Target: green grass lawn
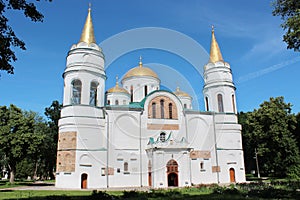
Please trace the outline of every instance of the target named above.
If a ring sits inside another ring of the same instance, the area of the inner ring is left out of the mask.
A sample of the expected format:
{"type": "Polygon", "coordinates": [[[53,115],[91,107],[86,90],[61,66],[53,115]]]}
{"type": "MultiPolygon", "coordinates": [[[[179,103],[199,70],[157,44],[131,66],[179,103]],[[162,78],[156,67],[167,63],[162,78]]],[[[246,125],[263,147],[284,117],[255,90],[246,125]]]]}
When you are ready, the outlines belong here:
{"type": "MultiPolygon", "coordinates": [[[[215,184],[209,185],[201,185],[192,187],[169,189],[157,189],[144,192],[140,191],[112,191],[104,192],[106,191],[76,190],[14,190],[10,189],[8,184],[0,183],[2,188],[6,186],[6,190],[0,190],[0,200],[5,199],[20,199],[43,200],[99,200],[123,199],[134,200],[178,200],[182,199],[186,200],[205,199],[220,199],[224,200],[239,199],[299,199],[300,193],[298,190],[300,187],[300,180],[291,181],[282,180],[264,183],[262,182],[256,182],[248,184],[239,184],[227,186],[219,186],[215,184]]],[[[35,183],[29,182],[19,182],[12,186],[22,186],[26,185],[27,187],[34,186],[35,183]]]]}
{"type": "MultiPolygon", "coordinates": [[[[66,191],[52,190],[54,191],[46,190],[10,190],[6,191],[0,191],[0,198],[1,200],[6,199],[26,199],[36,197],[40,197],[40,199],[42,199],[41,197],[54,196],[58,196],[63,197],[67,196],[68,197],[82,197],[89,196],[93,193],[90,191],[66,191]]],[[[81,198],[77,198],[75,199],[79,199],[81,198]]]]}

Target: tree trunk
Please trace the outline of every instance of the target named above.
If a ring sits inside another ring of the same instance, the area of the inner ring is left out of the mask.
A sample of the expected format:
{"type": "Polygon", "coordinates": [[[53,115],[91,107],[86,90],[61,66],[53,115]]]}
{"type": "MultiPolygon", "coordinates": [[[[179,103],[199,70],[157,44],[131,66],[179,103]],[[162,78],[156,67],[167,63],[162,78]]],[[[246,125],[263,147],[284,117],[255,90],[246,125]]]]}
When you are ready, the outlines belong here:
{"type": "Polygon", "coordinates": [[[37,173],[38,167],[38,163],[36,160],[35,167],[33,178],[34,181],[37,180],[37,173]]]}
{"type": "Polygon", "coordinates": [[[15,175],[16,169],[14,164],[12,163],[8,163],[8,165],[10,172],[10,183],[13,184],[15,179],[15,175]]]}
{"type": "Polygon", "coordinates": [[[15,170],[11,170],[10,173],[10,183],[13,184],[14,184],[15,176],[15,170]]]}

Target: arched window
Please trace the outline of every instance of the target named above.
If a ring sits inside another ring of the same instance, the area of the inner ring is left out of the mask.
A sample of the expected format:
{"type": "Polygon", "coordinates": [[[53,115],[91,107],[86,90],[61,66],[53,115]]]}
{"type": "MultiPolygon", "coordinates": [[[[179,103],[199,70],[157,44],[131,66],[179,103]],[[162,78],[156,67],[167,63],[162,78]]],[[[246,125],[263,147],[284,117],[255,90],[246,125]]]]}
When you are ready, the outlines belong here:
{"type": "Polygon", "coordinates": [[[154,101],[152,104],[152,118],[156,118],[156,104],[154,101]]]}
{"type": "Polygon", "coordinates": [[[144,87],[144,93],[146,97],[148,93],[148,89],[146,84],[144,87]]]}
{"type": "Polygon", "coordinates": [[[124,172],[128,172],[128,162],[124,162],[124,172]]]}
{"type": "Polygon", "coordinates": [[[206,109],[208,112],[209,110],[209,104],[208,97],[205,97],[206,109]]]}
{"type": "Polygon", "coordinates": [[[110,105],[110,100],[107,100],[107,105],[110,105]]]}
{"type": "Polygon", "coordinates": [[[160,109],[161,115],[161,119],[164,119],[164,100],[162,100],[164,99],[160,100],[160,109]]]}
{"type": "Polygon", "coordinates": [[[81,102],[81,92],[82,84],[80,80],[76,79],[77,80],[73,80],[72,83],[72,91],[71,104],[75,104],[74,105],[82,103],[81,102]]]}
{"type": "Polygon", "coordinates": [[[184,109],[188,108],[187,107],[187,104],[184,104],[184,109]]]}
{"type": "Polygon", "coordinates": [[[224,112],[223,101],[223,99],[222,94],[218,94],[217,96],[218,104],[218,111],[220,112],[224,112]]]}
{"type": "Polygon", "coordinates": [[[235,97],[236,96],[232,95],[232,100],[233,112],[236,113],[235,99],[235,97]]]}
{"type": "Polygon", "coordinates": [[[166,133],[162,132],[161,134],[160,132],[160,140],[161,142],[165,142],[166,140],[166,133]]]}
{"type": "Polygon", "coordinates": [[[94,82],[91,82],[90,89],[90,103],[88,103],[92,106],[96,106],[97,104],[97,91],[98,83],[94,82]]]}
{"type": "Polygon", "coordinates": [[[131,102],[133,102],[133,86],[131,84],[130,88],[131,102]]]}
{"type": "Polygon", "coordinates": [[[169,103],[169,119],[170,119],[174,118],[172,116],[172,111],[173,107],[172,103],[169,103]]]}
{"type": "Polygon", "coordinates": [[[119,101],[117,100],[115,100],[115,105],[119,105],[119,101]]]}

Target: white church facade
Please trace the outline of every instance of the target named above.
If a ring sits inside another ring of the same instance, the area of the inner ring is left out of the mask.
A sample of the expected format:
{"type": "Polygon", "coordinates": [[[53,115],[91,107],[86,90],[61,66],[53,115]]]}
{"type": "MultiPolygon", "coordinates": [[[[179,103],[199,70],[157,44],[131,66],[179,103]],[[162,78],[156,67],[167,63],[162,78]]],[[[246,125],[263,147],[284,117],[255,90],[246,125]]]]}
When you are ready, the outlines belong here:
{"type": "Polygon", "coordinates": [[[57,155],[56,187],[80,189],[90,188],[127,187],[145,187],[162,188],[174,186],[182,187],[199,184],[245,182],[245,171],[242,145],[241,128],[237,120],[235,88],[229,63],[224,62],[213,31],[211,44],[210,59],[204,67],[204,84],[203,91],[205,111],[193,110],[191,96],[178,88],[173,92],[160,89],[160,80],[157,74],[148,67],[144,66],[141,59],[138,65],[127,72],[119,83],[109,90],[105,91],[106,74],[104,68],[104,55],[101,48],[96,44],[90,9],[83,30],[80,41],[72,46],[67,55],[66,68],[63,75],[64,85],[63,106],[59,123],[59,137],[57,155]]]}

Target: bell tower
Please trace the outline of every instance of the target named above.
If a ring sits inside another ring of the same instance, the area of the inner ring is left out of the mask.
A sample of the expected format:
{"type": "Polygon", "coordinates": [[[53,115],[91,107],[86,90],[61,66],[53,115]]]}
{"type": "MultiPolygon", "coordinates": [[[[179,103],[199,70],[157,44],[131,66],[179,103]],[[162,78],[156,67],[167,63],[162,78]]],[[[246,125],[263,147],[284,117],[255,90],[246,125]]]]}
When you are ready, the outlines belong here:
{"type": "Polygon", "coordinates": [[[204,86],[203,91],[205,106],[206,111],[210,111],[222,113],[237,113],[236,107],[235,86],[233,82],[232,74],[230,64],[224,61],[218,44],[215,35],[214,27],[212,27],[212,35],[210,53],[210,58],[208,63],[204,67],[204,86]]]}
{"type": "Polygon", "coordinates": [[[89,8],[88,13],[84,27],[81,36],[80,41],[76,44],[73,45],[68,53],[66,67],[65,71],[63,75],[64,79],[64,97],[63,104],[64,106],[69,105],[71,106],[76,105],[84,105],[100,107],[104,107],[104,101],[105,83],[106,77],[104,69],[104,56],[100,47],[96,43],[92,21],[91,14],[91,8],[89,8]]]}
{"type": "Polygon", "coordinates": [[[104,106],[104,95],[106,75],[104,69],[104,56],[101,48],[96,43],[91,15],[91,8],[89,8],[88,13],[79,43],[73,45],[69,51],[66,60],[66,67],[63,74],[64,82],[63,107],[61,111],[61,117],[59,121],[59,135],[57,153],[56,187],[65,188],[89,188],[94,184],[100,182],[99,187],[104,186],[105,182],[105,177],[92,176],[97,173],[94,171],[105,167],[107,145],[105,128],[106,124],[103,106],[104,106]]]}

